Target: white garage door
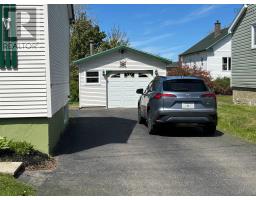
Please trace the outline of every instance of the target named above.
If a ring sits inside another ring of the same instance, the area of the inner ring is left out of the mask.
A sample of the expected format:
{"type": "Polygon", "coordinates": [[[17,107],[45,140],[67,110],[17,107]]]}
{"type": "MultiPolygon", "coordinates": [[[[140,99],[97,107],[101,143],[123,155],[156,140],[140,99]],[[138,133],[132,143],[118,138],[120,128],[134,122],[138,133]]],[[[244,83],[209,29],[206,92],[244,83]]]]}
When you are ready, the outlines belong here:
{"type": "Polygon", "coordinates": [[[138,88],[142,88],[145,89],[150,81],[153,79],[152,74],[149,72],[144,71],[144,72],[140,71],[142,72],[117,72],[110,75],[108,79],[108,107],[111,108],[120,107],[129,108],[133,108],[137,107],[138,100],[140,95],[135,93],[138,88]]]}

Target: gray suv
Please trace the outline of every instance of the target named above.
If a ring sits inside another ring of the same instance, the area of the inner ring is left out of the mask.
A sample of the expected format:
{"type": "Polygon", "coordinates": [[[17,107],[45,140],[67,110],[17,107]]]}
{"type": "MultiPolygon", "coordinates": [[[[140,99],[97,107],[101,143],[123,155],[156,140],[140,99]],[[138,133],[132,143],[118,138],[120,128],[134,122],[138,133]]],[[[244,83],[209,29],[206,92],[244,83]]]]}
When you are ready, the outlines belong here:
{"type": "Polygon", "coordinates": [[[161,124],[165,124],[197,126],[201,126],[204,128],[204,132],[208,134],[214,134],[216,130],[217,120],[217,108],[216,97],[214,93],[212,93],[202,79],[196,77],[182,76],[158,76],[150,82],[145,91],[142,89],[137,89],[136,93],[141,94],[141,96],[138,102],[138,120],[140,124],[147,120],[149,134],[155,134],[161,124]]]}

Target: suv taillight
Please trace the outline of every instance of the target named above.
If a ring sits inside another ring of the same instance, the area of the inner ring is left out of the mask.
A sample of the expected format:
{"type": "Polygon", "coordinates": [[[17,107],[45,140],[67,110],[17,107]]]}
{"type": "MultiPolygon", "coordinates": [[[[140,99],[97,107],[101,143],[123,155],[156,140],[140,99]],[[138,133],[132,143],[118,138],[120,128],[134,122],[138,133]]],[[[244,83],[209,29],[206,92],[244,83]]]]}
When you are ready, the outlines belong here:
{"type": "Polygon", "coordinates": [[[213,93],[212,93],[208,92],[210,93],[205,93],[200,96],[203,97],[214,98],[216,101],[216,95],[213,93]]]}
{"type": "Polygon", "coordinates": [[[154,99],[161,99],[163,97],[176,97],[176,95],[172,94],[168,94],[156,93],[154,97],[154,99]]]}

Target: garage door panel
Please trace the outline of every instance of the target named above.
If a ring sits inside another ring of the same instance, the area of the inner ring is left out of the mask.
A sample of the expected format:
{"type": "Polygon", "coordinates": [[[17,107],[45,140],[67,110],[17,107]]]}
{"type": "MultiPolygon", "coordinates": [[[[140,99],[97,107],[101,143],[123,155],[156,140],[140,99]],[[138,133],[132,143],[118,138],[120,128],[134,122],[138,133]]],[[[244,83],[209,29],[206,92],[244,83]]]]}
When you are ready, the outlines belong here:
{"type": "MultiPolygon", "coordinates": [[[[140,96],[140,95],[135,93],[138,88],[146,88],[148,84],[152,79],[151,75],[149,73],[148,76],[150,77],[138,77],[138,72],[134,72],[135,76],[131,78],[132,77],[125,77],[123,73],[119,78],[111,78],[111,76],[108,80],[108,106],[109,108],[122,107],[130,108],[137,107],[137,103],[140,96]]],[[[143,72],[146,73],[148,72],[143,72]]]]}

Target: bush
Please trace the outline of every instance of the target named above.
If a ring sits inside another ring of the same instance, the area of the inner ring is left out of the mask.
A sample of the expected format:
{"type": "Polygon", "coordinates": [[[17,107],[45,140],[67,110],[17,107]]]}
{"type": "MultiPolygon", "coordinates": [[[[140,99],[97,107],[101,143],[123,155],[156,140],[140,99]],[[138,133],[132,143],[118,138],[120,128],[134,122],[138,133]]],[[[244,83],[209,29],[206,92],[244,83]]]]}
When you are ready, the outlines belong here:
{"type": "Polygon", "coordinates": [[[34,150],[33,145],[29,144],[31,143],[23,142],[18,142],[10,141],[10,144],[9,145],[11,150],[13,150],[16,154],[21,155],[28,155],[34,150]]]}
{"type": "Polygon", "coordinates": [[[33,151],[34,151],[33,145],[24,141],[22,142],[17,142],[12,140],[8,140],[4,137],[0,137],[0,151],[9,151],[14,152],[18,155],[25,156],[23,155],[28,155],[33,151]]]}
{"type": "Polygon", "coordinates": [[[70,102],[78,102],[79,100],[79,80],[78,71],[79,71],[77,66],[73,65],[71,66],[71,70],[70,74],[71,72],[70,85],[70,102]]]}
{"type": "Polygon", "coordinates": [[[213,88],[213,85],[212,78],[209,72],[201,68],[194,66],[195,67],[183,66],[178,66],[180,67],[175,67],[169,68],[167,72],[168,76],[195,76],[203,79],[208,86],[208,87],[213,88]]]}
{"type": "Polygon", "coordinates": [[[0,150],[4,150],[9,149],[9,142],[5,137],[1,137],[0,135],[0,150]]]}
{"type": "Polygon", "coordinates": [[[226,77],[222,78],[218,78],[213,81],[213,89],[216,94],[225,95],[232,95],[232,90],[230,86],[230,78],[226,77]]]}

